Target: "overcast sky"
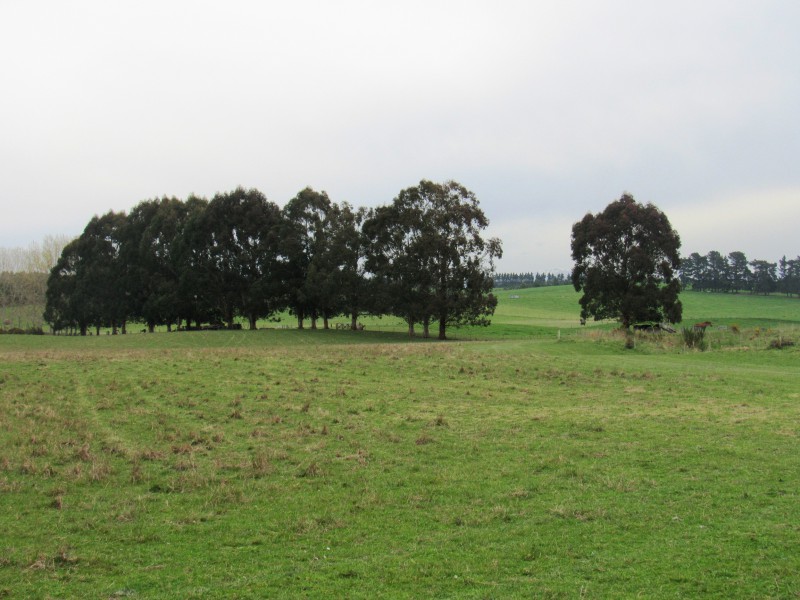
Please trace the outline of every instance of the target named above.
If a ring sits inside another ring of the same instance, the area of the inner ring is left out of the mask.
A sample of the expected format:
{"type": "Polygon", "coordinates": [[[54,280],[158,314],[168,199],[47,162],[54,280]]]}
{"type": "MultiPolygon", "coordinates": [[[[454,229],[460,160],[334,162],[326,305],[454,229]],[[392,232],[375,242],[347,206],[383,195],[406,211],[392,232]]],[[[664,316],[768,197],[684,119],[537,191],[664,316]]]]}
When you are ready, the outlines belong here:
{"type": "Polygon", "coordinates": [[[0,247],[24,246],[49,234],[79,234],[92,215],[131,208],[141,200],[168,195],[184,199],[192,193],[208,197],[240,186],[258,188],[280,206],[307,185],[358,206],[382,205],[422,179],[458,181],[476,193],[491,223],[489,232],[505,242],[500,271],[570,269],[570,225],[628,192],[663,209],[681,236],[684,253],[743,250],[750,258],[774,259],[800,254],[800,3],[796,0],[650,0],[336,1],[72,1],[0,0],[0,247]]]}

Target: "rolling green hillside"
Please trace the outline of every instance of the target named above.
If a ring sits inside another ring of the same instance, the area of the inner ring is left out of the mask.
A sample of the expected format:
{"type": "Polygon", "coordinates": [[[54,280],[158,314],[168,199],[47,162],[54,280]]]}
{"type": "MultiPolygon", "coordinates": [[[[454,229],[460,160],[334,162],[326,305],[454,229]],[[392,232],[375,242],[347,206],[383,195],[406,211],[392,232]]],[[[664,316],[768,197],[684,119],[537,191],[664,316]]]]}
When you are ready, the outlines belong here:
{"type": "MultiPolygon", "coordinates": [[[[589,321],[583,329],[579,322],[580,308],[578,302],[580,295],[570,285],[517,290],[497,290],[498,305],[490,328],[484,331],[472,329],[454,331],[454,335],[512,337],[516,335],[532,335],[550,333],[555,329],[570,330],[590,330],[596,327],[614,328],[618,324],[612,321],[598,322],[589,321]]],[[[708,320],[717,325],[738,325],[744,327],[771,327],[800,325],[800,298],[776,295],[764,296],[745,294],[720,294],[685,292],[680,297],[684,307],[683,322],[677,326],[690,326],[695,323],[708,320]]]]}

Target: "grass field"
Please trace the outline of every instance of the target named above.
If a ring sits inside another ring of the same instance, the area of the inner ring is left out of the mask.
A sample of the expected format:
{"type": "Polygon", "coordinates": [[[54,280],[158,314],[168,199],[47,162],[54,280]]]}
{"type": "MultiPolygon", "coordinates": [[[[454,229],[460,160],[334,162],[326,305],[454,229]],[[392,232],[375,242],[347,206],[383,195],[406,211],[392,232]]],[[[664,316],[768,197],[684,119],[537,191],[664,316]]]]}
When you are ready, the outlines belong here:
{"type": "Polygon", "coordinates": [[[800,300],[787,298],[684,293],[686,322],[709,320],[726,328],[709,331],[710,351],[686,350],[677,336],[637,336],[635,348],[626,350],[612,323],[577,325],[577,295],[567,287],[502,292],[494,325],[485,329],[454,331],[452,342],[410,341],[388,319],[369,321],[366,332],[271,330],[86,337],[0,336],[0,597],[23,598],[422,598],[693,598],[800,598],[800,353],[797,346],[769,349],[774,340],[800,342],[800,300]]]}

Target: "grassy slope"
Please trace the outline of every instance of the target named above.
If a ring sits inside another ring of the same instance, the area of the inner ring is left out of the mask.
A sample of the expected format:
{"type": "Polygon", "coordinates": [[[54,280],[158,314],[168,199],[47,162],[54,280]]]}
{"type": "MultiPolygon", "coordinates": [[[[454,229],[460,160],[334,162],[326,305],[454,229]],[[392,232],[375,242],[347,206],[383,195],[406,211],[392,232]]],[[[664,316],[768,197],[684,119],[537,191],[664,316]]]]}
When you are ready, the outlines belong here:
{"type": "MultiPolygon", "coordinates": [[[[511,597],[795,597],[800,593],[798,413],[798,350],[763,350],[776,331],[748,329],[735,339],[727,332],[712,352],[696,353],[644,338],[628,352],[606,327],[575,327],[575,294],[566,287],[519,291],[520,300],[501,299],[495,326],[479,333],[484,341],[406,344],[406,337],[376,332],[203,332],[92,338],[0,337],[0,596],[23,597],[511,597]]],[[[687,319],[759,325],[796,332],[800,307],[789,300],[685,294],[687,319]]]]}

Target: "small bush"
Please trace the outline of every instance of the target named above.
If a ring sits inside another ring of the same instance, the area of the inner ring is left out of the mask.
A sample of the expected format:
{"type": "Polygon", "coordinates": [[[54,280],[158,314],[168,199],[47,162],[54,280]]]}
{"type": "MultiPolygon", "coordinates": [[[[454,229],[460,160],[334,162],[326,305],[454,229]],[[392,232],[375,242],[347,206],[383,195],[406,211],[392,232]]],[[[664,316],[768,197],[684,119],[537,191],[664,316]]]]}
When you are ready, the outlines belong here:
{"type": "Polygon", "coordinates": [[[28,327],[27,329],[23,329],[18,327],[13,327],[11,328],[0,328],[0,334],[17,335],[44,335],[44,330],[40,327],[28,327]]]}
{"type": "Polygon", "coordinates": [[[682,334],[684,343],[689,348],[697,349],[703,351],[707,348],[707,344],[705,340],[705,330],[701,328],[682,328],[682,334]]]}
{"type": "Polygon", "coordinates": [[[635,349],[635,336],[634,334],[630,332],[626,332],[625,340],[625,344],[624,345],[625,349],[635,349]]]}
{"type": "Polygon", "coordinates": [[[769,343],[768,348],[771,349],[782,349],[787,347],[791,347],[795,345],[795,343],[793,340],[781,338],[773,340],[769,343]]]}

